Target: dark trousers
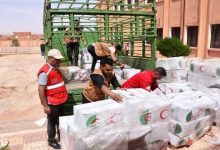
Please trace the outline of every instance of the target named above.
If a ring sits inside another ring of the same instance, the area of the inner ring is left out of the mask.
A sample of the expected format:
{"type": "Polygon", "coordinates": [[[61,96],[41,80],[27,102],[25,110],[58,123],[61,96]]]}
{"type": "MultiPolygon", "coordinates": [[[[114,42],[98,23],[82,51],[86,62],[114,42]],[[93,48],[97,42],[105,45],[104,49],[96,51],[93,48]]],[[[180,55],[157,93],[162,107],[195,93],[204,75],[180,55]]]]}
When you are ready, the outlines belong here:
{"type": "Polygon", "coordinates": [[[95,47],[93,45],[89,45],[87,48],[89,53],[92,55],[93,59],[91,69],[91,73],[94,71],[96,63],[97,63],[97,59],[98,60],[104,59],[109,57],[107,56],[103,56],[101,57],[96,55],[95,51],[95,47]]]}
{"type": "Polygon", "coordinates": [[[67,46],[67,54],[69,61],[70,59],[71,65],[73,65],[77,66],[78,65],[78,61],[79,49],[79,44],[81,43],[77,42],[72,42],[74,43],[68,43],[67,46]],[[74,62],[73,60],[74,58],[74,62]]]}
{"type": "Polygon", "coordinates": [[[85,97],[83,93],[82,94],[82,102],[83,104],[90,103],[90,101],[85,97]]]}
{"type": "Polygon", "coordinates": [[[48,142],[52,142],[55,141],[56,132],[57,130],[58,136],[59,138],[59,117],[64,115],[64,104],[61,104],[56,106],[54,105],[49,105],[50,109],[51,109],[51,113],[47,115],[47,119],[48,121],[47,126],[48,142]]]}

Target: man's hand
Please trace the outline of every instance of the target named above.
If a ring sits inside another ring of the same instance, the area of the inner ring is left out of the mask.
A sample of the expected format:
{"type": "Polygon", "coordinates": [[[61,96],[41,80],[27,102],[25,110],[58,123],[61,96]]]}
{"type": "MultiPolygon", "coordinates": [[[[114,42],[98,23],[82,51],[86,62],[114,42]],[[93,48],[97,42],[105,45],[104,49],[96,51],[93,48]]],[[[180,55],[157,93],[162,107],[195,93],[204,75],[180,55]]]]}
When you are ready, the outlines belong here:
{"type": "Polygon", "coordinates": [[[123,97],[121,95],[114,93],[110,96],[114,99],[114,100],[120,103],[121,101],[122,103],[123,97]]]}
{"type": "Polygon", "coordinates": [[[52,113],[51,112],[51,110],[49,106],[44,106],[43,108],[45,113],[48,114],[52,113]]]}

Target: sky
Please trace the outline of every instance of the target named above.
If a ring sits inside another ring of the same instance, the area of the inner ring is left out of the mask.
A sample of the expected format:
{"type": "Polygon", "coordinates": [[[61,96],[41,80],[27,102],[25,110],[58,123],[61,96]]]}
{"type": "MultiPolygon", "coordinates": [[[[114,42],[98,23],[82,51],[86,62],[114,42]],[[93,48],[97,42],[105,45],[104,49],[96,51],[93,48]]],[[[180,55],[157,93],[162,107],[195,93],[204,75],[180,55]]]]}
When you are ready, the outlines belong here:
{"type": "Polygon", "coordinates": [[[42,34],[43,32],[43,22],[42,24],[43,18],[43,6],[44,0],[0,0],[0,34],[11,34],[14,32],[30,32],[38,34],[42,34]]]}

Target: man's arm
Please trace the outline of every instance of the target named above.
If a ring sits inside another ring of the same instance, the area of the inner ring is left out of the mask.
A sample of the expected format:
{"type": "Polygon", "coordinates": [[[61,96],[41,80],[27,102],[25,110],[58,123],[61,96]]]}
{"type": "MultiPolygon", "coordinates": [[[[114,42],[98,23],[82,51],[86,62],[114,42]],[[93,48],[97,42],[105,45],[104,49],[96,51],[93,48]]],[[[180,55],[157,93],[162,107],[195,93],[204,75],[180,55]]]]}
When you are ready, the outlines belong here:
{"type": "Polygon", "coordinates": [[[39,76],[38,82],[39,82],[38,90],[40,101],[41,99],[41,103],[43,106],[44,112],[48,114],[51,112],[50,107],[49,108],[46,96],[46,92],[45,92],[47,81],[47,77],[46,73],[41,73],[39,76]]]}
{"type": "Polygon", "coordinates": [[[102,92],[106,95],[111,97],[116,101],[118,102],[122,101],[122,97],[120,95],[116,94],[110,90],[107,86],[108,85],[105,85],[103,77],[100,75],[91,75],[91,79],[96,86],[101,89],[102,92]]]}
{"type": "Polygon", "coordinates": [[[121,87],[121,86],[118,81],[115,75],[115,73],[111,81],[112,86],[113,84],[114,89],[122,88],[121,87]]]}
{"type": "Polygon", "coordinates": [[[41,103],[43,106],[44,112],[48,114],[51,112],[50,107],[48,105],[47,98],[46,100],[45,87],[47,87],[43,85],[39,85],[38,89],[39,95],[40,101],[41,99],[41,103]]]}

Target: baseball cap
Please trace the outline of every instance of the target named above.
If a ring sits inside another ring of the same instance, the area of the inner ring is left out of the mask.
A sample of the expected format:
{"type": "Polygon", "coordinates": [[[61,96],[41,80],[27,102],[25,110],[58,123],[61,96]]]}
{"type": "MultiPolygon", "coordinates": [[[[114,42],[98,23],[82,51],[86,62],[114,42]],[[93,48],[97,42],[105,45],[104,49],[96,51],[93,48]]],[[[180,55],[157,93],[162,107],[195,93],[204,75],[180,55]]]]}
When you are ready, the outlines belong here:
{"type": "Polygon", "coordinates": [[[57,49],[52,49],[48,52],[48,56],[54,57],[56,59],[60,59],[64,58],[61,54],[59,50],[57,49]]]}

